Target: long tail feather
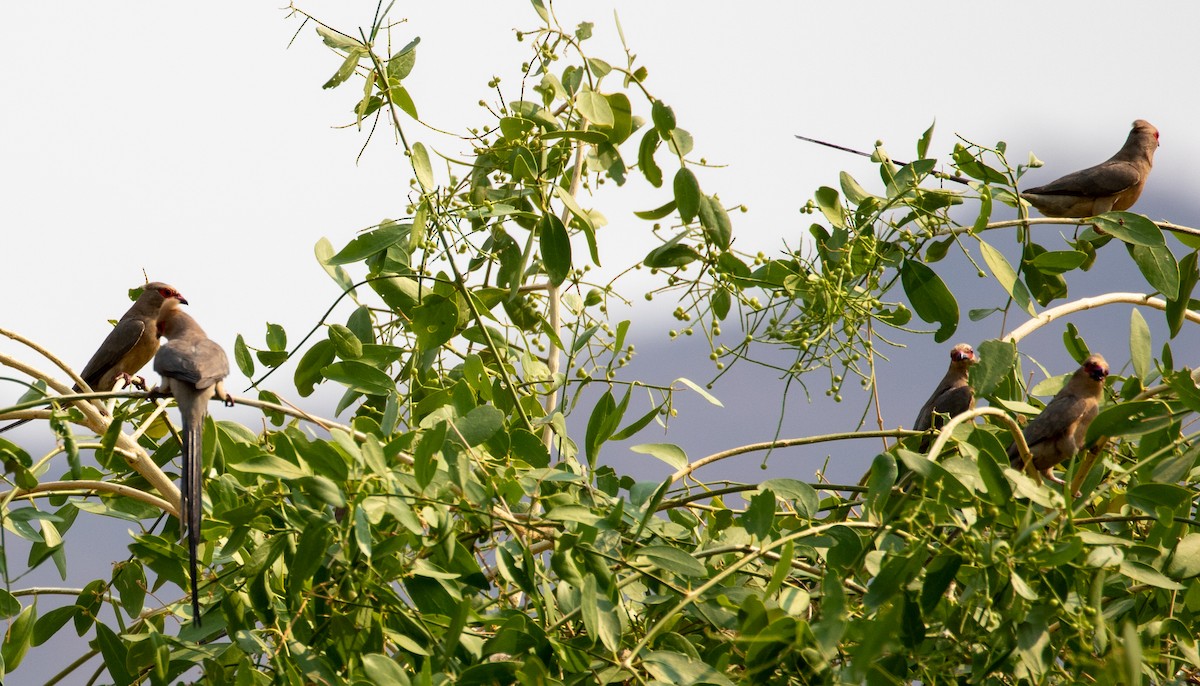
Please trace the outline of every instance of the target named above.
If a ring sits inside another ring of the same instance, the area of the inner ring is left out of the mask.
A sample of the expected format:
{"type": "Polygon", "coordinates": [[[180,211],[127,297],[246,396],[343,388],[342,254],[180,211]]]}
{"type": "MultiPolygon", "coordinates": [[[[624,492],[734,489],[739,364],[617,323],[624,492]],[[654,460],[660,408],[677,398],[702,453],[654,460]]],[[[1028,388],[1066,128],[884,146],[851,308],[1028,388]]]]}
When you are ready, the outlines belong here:
{"type": "Polygon", "coordinates": [[[181,496],[183,513],[185,520],[188,551],[191,599],[194,623],[199,627],[201,623],[201,616],[198,591],[198,548],[200,541],[202,514],[202,467],[203,451],[202,442],[204,413],[199,411],[198,416],[186,417],[183,429],[183,467],[181,496]]]}
{"type": "Polygon", "coordinates": [[[0,433],[3,433],[22,425],[32,421],[32,419],[22,419],[14,422],[3,427],[0,427],[0,433]]]}

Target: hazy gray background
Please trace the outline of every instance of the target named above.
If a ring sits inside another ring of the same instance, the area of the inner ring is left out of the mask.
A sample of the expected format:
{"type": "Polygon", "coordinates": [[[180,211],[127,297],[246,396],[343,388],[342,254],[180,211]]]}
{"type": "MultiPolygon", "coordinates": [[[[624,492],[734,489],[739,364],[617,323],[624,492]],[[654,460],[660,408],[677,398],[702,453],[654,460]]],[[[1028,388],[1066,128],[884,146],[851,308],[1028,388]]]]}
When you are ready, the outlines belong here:
{"type": "MultiPolygon", "coordinates": [[[[148,276],[175,284],[191,301],[190,311],[228,351],[239,333],[261,346],[265,321],[283,324],[296,342],[339,293],[311,256],[321,236],[340,247],[367,225],[404,214],[410,169],[383,126],[361,160],[355,160],[365,135],[349,127],[360,83],[325,92],[320,87],[340,63],[307,25],[289,49],[287,44],[300,24],[274,3],[222,2],[190,4],[136,0],[125,3],[0,3],[0,66],[5,90],[0,115],[0,226],[4,239],[0,325],[33,338],[80,367],[126,306],[125,290],[148,276]]],[[[897,159],[911,159],[920,132],[937,119],[931,154],[945,158],[959,135],[982,144],[1005,140],[1014,164],[1034,151],[1047,165],[1026,177],[1029,186],[1103,160],[1120,147],[1134,118],[1148,119],[1163,133],[1154,171],[1137,212],[1197,227],[1194,163],[1200,149],[1192,80],[1200,55],[1194,35],[1200,8],[1191,4],[1092,2],[973,4],[953,2],[899,3],[652,3],[625,1],[560,4],[556,9],[564,26],[596,22],[590,54],[619,62],[612,10],[618,11],[630,48],[650,70],[649,90],[669,103],[696,140],[695,155],[726,168],[699,171],[702,186],[730,205],[746,203],[751,212],[733,215],[739,249],[777,253],[784,241],[796,246],[814,218],[796,212],[819,185],[837,185],[837,171],[848,170],[871,189],[879,178],[869,161],[795,140],[798,133],[866,150],[879,138],[897,159]]],[[[396,7],[393,47],[420,36],[416,69],[406,83],[424,120],[452,133],[488,122],[476,101],[496,99],[485,83],[500,75],[505,96],[514,98],[530,43],[516,43],[511,30],[537,27],[534,13],[525,2],[448,2],[396,7]]],[[[670,434],[638,438],[678,442],[693,458],[773,435],[782,391],[777,375],[745,365],[715,388],[726,409],[683,398],[670,434]]],[[[613,316],[636,319],[631,338],[640,353],[631,374],[662,383],[683,375],[703,383],[714,372],[704,348],[666,344],[673,302],[644,303],[628,283],[637,307],[613,316]]],[[[879,370],[887,426],[907,425],[946,365],[948,348],[926,338],[879,370]]],[[[651,248],[648,226],[629,212],[661,205],[668,196],[633,177],[621,198],[596,201],[610,220],[600,239],[604,266],[619,269],[651,248]]],[[[823,401],[824,379],[813,378],[814,405],[793,387],[782,435],[799,436],[854,428],[866,397],[848,384],[843,405],[823,401]]],[[[68,539],[76,587],[124,558],[127,524],[82,516],[68,539]]],[[[832,450],[832,478],[856,479],[880,444],[872,442],[774,454],[771,474],[810,478],[832,450]]],[[[1091,344],[1118,370],[1128,362],[1128,307],[1073,318],[1091,344]]],[[[1071,298],[1143,286],[1121,247],[1111,244],[1092,273],[1072,283],[1071,298]]],[[[374,3],[326,0],[301,7],[347,32],[370,23],[374,3]]],[[[965,269],[954,278],[963,311],[1000,302],[999,287],[965,269]]],[[[1073,368],[1059,342],[1060,324],[1043,331],[1021,346],[1057,372],[1073,368]]],[[[656,460],[616,448],[604,460],[649,479],[667,472],[656,460]]],[[[407,135],[447,154],[464,153],[467,145],[408,121],[407,135]]],[[[1002,334],[998,318],[972,325],[965,318],[956,339],[975,343],[1002,334]]],[[[707,474],[754,481],[759,457],[747,455],[707,474]]],[[[32,683],[59,669],[36,648],[20,674],[32,683]]],[[[1190,363],[1197,336],[1187,330],[1174,346],[1177,363],[1190,363]]],[[[45,427],[34,424],[8,436],[29,447],[44,441],[45,427]]],[[[1053,249],[1070,227],[1036,227],[1040,242],[1053,249]]],[[[293,400],[290,365],[267,385],[293,400]]],[[[1161,314],[1147,311],[1158,350],[1164,338],[1161,314]]],[[[5,340],[0,350],[48,366],[5,340]]],[[[20,394],[12,385],[0,385],[0,406],[20,394]]],[[[330,411],[325,398],[301,403],[316,412],[330,411]]]]}

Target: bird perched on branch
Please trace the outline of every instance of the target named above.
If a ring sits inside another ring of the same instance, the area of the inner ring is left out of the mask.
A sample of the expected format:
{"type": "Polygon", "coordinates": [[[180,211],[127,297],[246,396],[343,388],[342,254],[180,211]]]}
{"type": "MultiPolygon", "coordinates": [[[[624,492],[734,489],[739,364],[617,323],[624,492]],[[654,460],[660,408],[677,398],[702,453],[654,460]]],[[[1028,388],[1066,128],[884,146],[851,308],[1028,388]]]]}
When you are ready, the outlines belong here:
{"type": "MultiPolygon", "coordinates": [[[[1047,479],[1060,485],[1065,483],[1050,472],[1054,466],[1072,457],[1083,447],[1088,427],[1098,413],[1106,376],[1110,370],[1102,355],[1094,354],[1089,356],[1040,414],[1025,427],[1023,434],[1030,450],[1035,468],[1047,479]]],[[[1014,441],[1007,450],[1011,465],[1018,470],[1023,468],[1023,460],[1014,441]]]]}
{"type": "Polygon", "coordinates": [[[193,620],[199,627],[201,623],[197,587],[197,553],[202,515],[202,439],[204,419],[207,413],[207,403],[215,396],[223,400],[226,406],[233,407],[234,401],[225,389],[223,380],[229,371],[227,356],[221,347],[209,338],[194,319],[179,309],[177,300],[165,300],[157,317],[158,332],[169,340],[155,355],[153,369],[162,376],[162,382],[153,393],[174,396],[180,410],[182,425],[182,477],[180,518],[186,529],[190,571],[193,620]]]}
{"type": "Polygon", "coordinates": [[[1047,217],[1073,218],[1091,217],[1112,210],[1127,210],[1134,204],[1142,192],[1153,163],[1153,156],[1159,144],[1159,131],[1147,121],[1139,119],[1135,121],[1125,143],[1117,153],[1103,163],[1069,174],[1047,184],[1023,191],[1021,196],[1047,217]]]}
{"type": "MultiPolygon", "coordinates": [[[[968,374],[970,366],[979,361],[979,357],[970,345],[962,343],[953,347],[950,353],[950,364],[946,373],[929,398],[921,408],[913,426],[913,431],[925,431],[941,427],[946,416],[953,416],[974,408],[975,402],[974,390],[968,385],[968,374]]],[[[920,451],[927,450],[931,441],[930,437],[926,436],[922,440],[920,451]]]]}
{"type": "MultiPolygon", "coordinates": [[[[141,292],[130,308],[119,320],[84,367],[80,376],[93,391],[102,392],[112,391],[120,379],[145,389],[144,381],[135,375],[154,357],[159,347],[159,338],[157,332],[157,321],[161,306],[168,301],[187,304],[187,300],[173,286],[160,282],[151,282],[144,285],[141,292]]],[[[24,419],[0,429],[1,433],[31,420],[24,419]]],[[[77,384],[73,389],[77,392],[83,390],[77,384]]]]}

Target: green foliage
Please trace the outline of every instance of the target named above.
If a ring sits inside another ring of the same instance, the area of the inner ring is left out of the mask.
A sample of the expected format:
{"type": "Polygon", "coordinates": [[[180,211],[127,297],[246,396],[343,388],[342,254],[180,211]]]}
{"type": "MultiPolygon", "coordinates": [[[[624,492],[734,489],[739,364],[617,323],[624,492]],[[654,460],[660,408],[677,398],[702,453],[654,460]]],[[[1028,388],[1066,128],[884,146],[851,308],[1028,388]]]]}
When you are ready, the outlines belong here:
{"type": "MultiPolygon", "coordinates": [[[[407,140],[417,103],[402,83],[417,66],[418,37],[390,56],[383,19],[357,38],[321,25],[317,33],[338,58],[325,89],[356,83],[354,119],[377,118],[398,132],[412,175],[404,207],[342,245],[319,242],[314,251],[349,316],[329,312],[302,337],[270,323],[257,350],[239,335],[232,351],[238,369],[255,379],[268,428],[215,420],[204,428],[207,507],[201,541],[203,626],[170,587],[187,588],[186,556],[174,525],[153,526],[163,506],[147,480],[178,455],[178,443],[140,398],[117,406],[111,423],[34,384],[10,412],[54,403],[53,431],[86,498],[58,485],[39,498],[28,491],[49,480],[47,462],[0,438],[0,455],[12,488],[3,501],[6,530],[31,543],[30,568],[51,560],[65,572],[63,541],[80,511],[138,522],[127,559],[74,593],[74,603],[39,610],[39,590],[20,591],[4,555],[0,615],[10,621],[0,652],[6,674],[47,639],[73,629],[103,658],[108,683],[161,683],[197,678],[210,684],[673,683],[1185,683],[1200,673],[1200,535],[1193,505],[1200,453],[1186,429],[1200,406],[1195,377],[1154,350],[1145,316],[1130,317],[1129,368],[1108,378],[1105,405],[1087,435],[1091,450],[1065,465],[1072,487],[1059,490],[1008,466],[1009,428],[999,421],[957,424],[940,455],[917,453],[920,438],[898,430],[857,487],[779,478],[747,484],[707,484],[696,475],[702,465],[674,443],[641,443],[631,448],[675,470],[663,482],[639,482],[603,464],[602,454],[672,414],[676,390],[719,402],[691,380],[650,388],[621,376],[634,351],[628,321],[612,322],[606,306],[621,297],[611,281],[592,280],[604,245],[619,241],[586,194],[605,183],[623,186],[641,175],[664,204],[637,214],[659,240],[640,263],[661,279],[649,296],[677,294],[676,319],[707,334],[718,371],[766,346],[790,351],[792,379],[828,369],[834,394],[851,374],[870,386],[889,330],[949,341],[960,325],[960,304],[935,265],[955,248],[995,280],[996,307],[969,316],[1030,315],[1067,295],[1067,276],[1088,267],[1106,243],[1121,242],[1152,289],[1161,293],[1172,338],[1186,321],[1198,273],[1196,252],[1175,260],[1158,225],[1130,212],[1099,216],[1066,247],[1035,244],[1029,227],[992,222],[995,204],[1016,206],[1023,166],[1009,166],[1003,146],[956,145],[949,163],[969,181],[950,191],[929,152],[933,127],[919,137],[917,161],[901,165],[877,147],[880,181],[875,192],[845,173],[806,204],[812,239],[777,258],[736,252],[734,225],[720,197],[703,188],[691,152],[698,143],[648,85],[648,73],[629,50],[614,63],[588,53],[591,23],[567,31],[535,0],[539,25],[517,35],[533,47],[523,85],[490,106],[495,119],[466,137],[475,157],[443,163],[434,144],[407,140]],[[333,388],[345,425],[293,409],[264,384],[288,364],[298,396],[333,388]],[[746,338],[732,348],[715,343],[729,318],[746,338]],[[590,406],[582,437],[571,434],[565,416],[590,406]],[[98,443],[73,442],[69,421],[96,431],[98,443]],[[967,203],[979,205],[967,225],[955,219],[967,203]],[[77,457],[94,449],[103,473],[77,457]]],[[[970,383],[994,408],[1029,414],[1063,382],[1054,377],[1029,388],[1018,343],[1006,337],[982,342],[970,383]]],[[[1077,360],[1090,348],[1070,323],[1063,344],[1077,360]]]]}

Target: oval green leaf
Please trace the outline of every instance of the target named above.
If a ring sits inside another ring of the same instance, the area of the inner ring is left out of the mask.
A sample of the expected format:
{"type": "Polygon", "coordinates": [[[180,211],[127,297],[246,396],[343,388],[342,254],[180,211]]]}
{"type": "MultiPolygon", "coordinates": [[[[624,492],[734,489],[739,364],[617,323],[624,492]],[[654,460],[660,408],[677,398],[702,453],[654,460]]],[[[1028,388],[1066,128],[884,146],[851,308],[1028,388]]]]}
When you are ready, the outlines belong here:
{"type": "Polygon", "coordinates": [[[935,341],[940,343],[949,339],[957,328],[959,313],[957,301],[941,279],[934,271],[922,263],[912,260],[906,260],[900,268],[902,285],[914,309],[923,321],[940,324],[935,334],[935,341]]]}
{"type": "Polygon", "coordinates": [[[673,444],[661,443],[651,443],[632,446],[631,450],[635,452],[650,455],[659,459],[675,469],[682,469],[688,465],[688,459],[683,449],[673,444]]]}
{"type": "Polygon", "coordinates": [[[675,201],[680,216],[684,223],[689,223],[693,221],[698,213],[700,201],[700,187],[694,173],[689,169],[681,167],[675,175],[673,184],[675,201]]]}
{"type": "Polygon", "coordinates": [[[553,214],[544,214],[538,224],[539,228],[540,248],[543,266],[552,284],[556,286],[562,283],[568,277],[572,264],[571,245],[567,231],[561,220],[553,214]]]}
{"type": "Polygon", "coordinates": [[[369,395],[387,395],[395,390],[395,382],[383,371],[360,362],[352,361],[343,361],[326,366],[322,369],[322,373],[326,378],[343,384],[354,391],[369,395]]]}

